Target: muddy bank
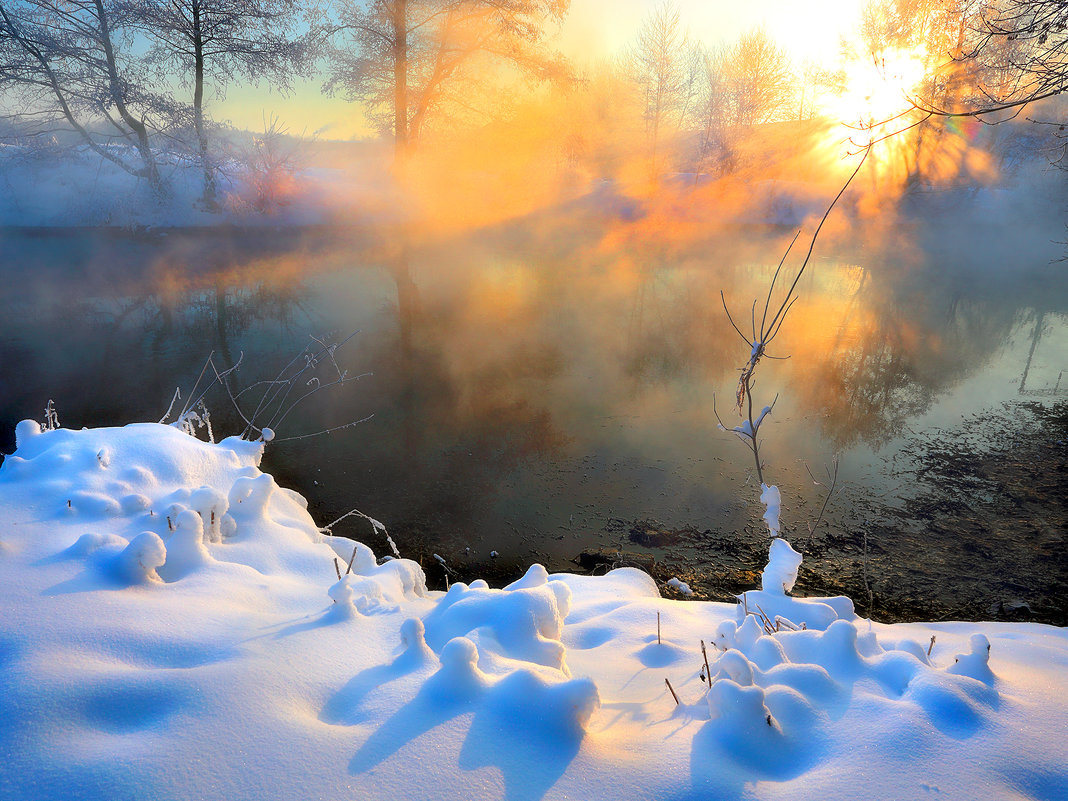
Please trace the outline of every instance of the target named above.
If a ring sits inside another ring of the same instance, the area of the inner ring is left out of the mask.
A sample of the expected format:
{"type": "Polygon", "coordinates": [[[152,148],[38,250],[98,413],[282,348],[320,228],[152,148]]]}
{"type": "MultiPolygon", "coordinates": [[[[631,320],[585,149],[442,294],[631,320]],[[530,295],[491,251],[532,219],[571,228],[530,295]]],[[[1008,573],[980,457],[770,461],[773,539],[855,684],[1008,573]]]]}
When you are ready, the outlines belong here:
{"type": "MultiPolygon", "coordinates": [[[[1006,620],[1068,625],[1068,562],[1064,550],[1068,519],[1068,402],[1020,401],[965,419],[952,429],[939,429],[909,438],[892,471],[901,488],[891,498],[855,500],[850,513],[835,512],[814,532],[794,532],[788,537],[805,558],[794,595],[848,595],[860,614],[887,622],[926,620],[1006,620]]],[[[665,597],[684,598],[665,582],[676,576],[691,585],[694,599],[733,602],[739,593],[757,588],[767,552],[767,538],[756,514],[741,530],[665,526],[654,520],[609,520],[603,528],[616,540],[611,545],[583,549],[570,562],[549,564],[550,569],[598,574],[619,566],[635,566],[655,576],[665,597]]],[[[514,556],[486,560],[460,553],[445,571],[427,546],[414,545],[433,585],[482,577],[499,587],[520,576],[528,565],[514,556]]]]}

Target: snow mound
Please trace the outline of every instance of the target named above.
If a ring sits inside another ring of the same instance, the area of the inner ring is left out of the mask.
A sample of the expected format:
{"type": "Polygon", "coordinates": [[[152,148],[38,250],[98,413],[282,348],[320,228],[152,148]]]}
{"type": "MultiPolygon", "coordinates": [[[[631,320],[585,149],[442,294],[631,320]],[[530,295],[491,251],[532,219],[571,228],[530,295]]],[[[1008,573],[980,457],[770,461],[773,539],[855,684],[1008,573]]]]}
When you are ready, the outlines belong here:
{"type": "Polygon", "coordinates": [[[550,668],[566,676],[570,675],[565,658],[566,649],[560,640],[564,620],[570,609],[571,591],[564,583],[548,580],[548,574],[541,565],[533,565],[523,578],[501,590],[470,586],[460,582],[455,583],[424,620],[428,644],[439,653],[449,641],[459,637],[468,637],[476,643],[480,657],[493,669],[508,670],[511,662],[526,662],[550,668]]]}
{"type": "Polygon", "coordinates": [[[324,535],[323,540],[329,544],[340,561],[352,575],[343,577],[355,588],[362,587],[376,597],[374,603],[364,604],[360,611],[366,614],[373,607],[381,611],[388,609],[395,610],[406,600],[426,597],[427,593],[425,574],[420,566],[412,560],[391,558],[379,565],[371,548],[362,543],[342,537],[324,535]],[[372,589],[369,583],[359,581],[360,577],[370,579],[378,588],[372,589]]]}
{"type": "Polygon", "coordinates": [[[319,531],[304,500],[258,470],[263,442],[205,443],[169,426],[141,425],[90,431],[46,430],[28,421],[18,426],[18,450],[0,469],[0,797],[7,799],[230,798],[239,801],[269,798],[474,798],[549,801],[565,798],[847,799],[870,798],[1060,799],[1067,779],[1060,733],[1068,723],[1068,705],[1058,691],[1068,666],[1068,634],[1054,627],[1020,624],[880,624],[858,619],[848,599],[790,597],[800,557],[781,540],[772,545],[762,589],[744,593],[734,605],[664,599],[650,575],[625,567],[602,576],[550,575],[539,565],[502,590],[476,580],[443,593],[428,591],[419,565],[319,531]]]}
{"type": "MultiPolygon", "coordinates": [[[[14,487],[34,487],[34,504],[48,521],[69,518],[84,526],[107,521],[110,535],[128,543],[141,536],[140,554],[151,562],[152,541],[142,536],[152,532],[165,546],[165,562],[145,571],[143,578],[157,576],[170,584],[225,563],[247,567],[263,575],[324,574],[330,569],[329,550],[321,549],[321,537],[298,494],[279,488],[272,477],[258,471],[264,445],[231,437],[217,444],[200,441],[171,426],[141,423],[113,429],[43,431],[31,420],[17,426],[17,450],[0,466],[0,479],[14,487]]],[[[136,561],[131,554],[125,565],[131,569],[136,561]]]]}
{"type": "Polygon", "coordinates": [[[831,739],[831,721],[858,691],[877,697],[886,715],[900,704],[900,717],[906,720],[917,707],[940,726],[966,725],[972,732],[991,725],[1000,700],[988,665],[990,642],[981,634],[972,636],[970,653],[958,655],[953,665],[942,670],[932,665],[918,642],[881,644],[867,622],[858,620],[845,599],[789,599],[783,592],[791,586],[802,557],[783,540],[773,540],[763,580],[764,590],[745,594],[740,600],[737,621],[724,621],[717,627],[707,677],[708,739],[744,767],[774,772],[788,768],[791,759],[799,769],[831,739]]]}

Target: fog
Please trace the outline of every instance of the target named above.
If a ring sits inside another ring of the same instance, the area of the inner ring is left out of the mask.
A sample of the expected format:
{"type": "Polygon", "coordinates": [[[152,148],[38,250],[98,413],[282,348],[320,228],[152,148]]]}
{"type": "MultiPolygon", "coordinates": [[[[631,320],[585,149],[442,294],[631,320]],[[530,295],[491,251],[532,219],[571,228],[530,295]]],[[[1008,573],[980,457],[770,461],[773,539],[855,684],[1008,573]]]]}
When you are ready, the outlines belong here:
{"type": "MultiPolygon", "coordinates": [[[[739,371],[750,357],[750,333],[764,305],[776,310],[802,267],[794,305],[755,377],[754,403],[775,405],[761,436],[764,471],[784,492],[784,531],[806,551],[808,588],[866,594],[869,608],[896,615],[914,592],[948,604],[947,576],[991,573],[994,560],[1007,582],[958,593],[956,614],[982,615],[990,598],[1043,574],[1050,589],[1035,605],[1049,620],[1063,614],[1063,569],[1049,564],[1050,532],[1012,538],[1012,514],[986,504],[990,482],[945,500],[959,484],[929,466],[946,463],[944,443],[968,440],[974,462],[1004,463],[1007,432],[1036,427],[1063,406],[1068,290],[1063,274],[1065,188],[1047,156],[1058,132],[1015,119],[998,124],[895,118],[881,126],[847,126],[831,111],[852,93],[850,72],[772,87],[753,78],[752,50],[771,60],[787,57],[759,29],[740,45],[698,52],[668,105],[654,105],[633,49],[571,71],[534,48],[507,65],[475,47],[454,73],[458,86],[428,102],[413,69],[413,107],[402,136],[389,129],[389,94],[348,86],[383,134],[360,142],[320,141],[265,118],[265,131],[213,130],[215,198],[202,195],[203,164],[174,137],[159,145],[160,186],[128,174],[67,134],[45,141],[9,119],[0,163],[0,451],[12,451],[14,425],[54,400],[64,426],[110,425],[162,418],[177,388],[188,398],[210,354],[220,369],[238,365],[231,388],[242,408],[217,385],[205,399],[217,435],[239,430],[261,387],[309,343],[348,340],[337,361],[360,381],[315,395],[291,413],[266,457],[279,481],[300,490],[324,525],[354,507],[385,522],[405,555],[443,554],[458,576],[513,577],[531,562],[602,569],[628,559],[688,578],[707,597],[726,597],[750,581],[766,551],[752,456],[732,433],[739,371]],[[924,532],[960,519],[980,521],[951,542],[924,532]],[[840,473],[825,522],[815,528],[837,457],[840,473]],[[883,586],[868,586],[868,564],[879,560],[883,586]]],[[[1030,515],[1035,526],[1060,525],[1063,508],[1030,515]]],[[[1061,114],[1053,101],[1034,114],[1061,114]]]]}

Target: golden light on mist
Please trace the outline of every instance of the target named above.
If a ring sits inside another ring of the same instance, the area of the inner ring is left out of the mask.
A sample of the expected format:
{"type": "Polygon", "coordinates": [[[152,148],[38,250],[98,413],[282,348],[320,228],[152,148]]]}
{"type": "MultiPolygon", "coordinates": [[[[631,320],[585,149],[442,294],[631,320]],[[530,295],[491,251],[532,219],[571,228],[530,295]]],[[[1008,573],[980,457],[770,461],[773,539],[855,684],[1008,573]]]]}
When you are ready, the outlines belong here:
{"type": "Polygon", "coordinates": [[[922,83],[927,76],[926,55],[920,45],[912,48],[887,47],[877,54],[864,58],[852,58],[843,65],[844,83],[841,93],[827,99],[828,112],[847,125],[857,125],[878,131],[912,109],[911,100],[916,97],[922,83]]]}

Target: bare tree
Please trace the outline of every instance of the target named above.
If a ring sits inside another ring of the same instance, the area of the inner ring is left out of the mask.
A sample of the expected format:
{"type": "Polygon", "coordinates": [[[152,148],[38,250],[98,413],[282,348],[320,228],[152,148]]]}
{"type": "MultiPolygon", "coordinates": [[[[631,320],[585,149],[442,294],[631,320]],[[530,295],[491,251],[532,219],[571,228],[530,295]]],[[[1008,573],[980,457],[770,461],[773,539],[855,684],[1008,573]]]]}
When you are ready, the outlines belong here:
{"type": "Polygon", "coordinates": [[[205,92],[209,82],[220,97],[235,76],[254,83],[269,79],[273,86],[285,89],[291,86],[293,72],[301,67],[309,52],[309,38],[295,35],[299,7],[296,0],[118,0],[130,23],[154,41],[147,57],[167,76],[177,75],[180,82],[192,88],[192,110],[197,156],[203,175],[203,200],[210,208],[216,204],[215,166],[210,152],[204,103],[205,92]]]}
{"type": "Polygon", "coordinates": [[[566,78],[571,74],[565,59],[545,48],[545,24],[562,20],[570,5],[567,0],[342,0],[324,30],[334,40],[329,55],[327,90],[364,103],[372,120],[393,135],[396,161],[402,165],[410,149],[418,142],[429,120],[447,108],[470,106],[468,91],[493,71],[488,63],[507,64],[536,79],[566,78]]]}
{"type": "Polygon", "coordinates": [[[745,33],[728,51],[722,63],[723,78],[726,84],[728,112],[732,123],[747,127],[788,118],[793,113],[794,81],[791,62],[785,50],[775,43],[763,28],[757,28],[745,33]]]}
{"type": "Polygon", "coordinates": [[[653,10],[642,23],[634,42],[624,54],[623,63],[624,70],[641,94],[641,106],[650,151],[651,167],[654,177],[658,174],[658,160],[662,137],[670,125],[675,132],[684,123],[696,96],[701,63],[700,53],[689,41],[688,34],[681,23],[678,5],[665,1],[653,10]]]}
{"type": "Polygon", "coordinates": [[[820,95],[832,86],[834,79],[833,73],[816,62],[811,60],[805,60],[802,64],[798,74],[797,87],[798,92],[797,111],[797,117],[799,121],[812,118],[818,112],[820,95]]]}
{"type": "Polygon", "coordinates": [[[698,117],[701,133],[698,148],[696,170],[697,178],[703,172],[708,172],[711,162],[718,161],[725,164],[730,161],[731,138],[729,134],[728,109],[728,89],[724,67],[728,52],[727,47],[721,46],[702,50],[702,70],[701,90],[697,100],[698,117]]]}
{"type": "Polygon", "coordinates": [[[993,100],[1001,103],[1027,99],[1036,100],[1062,93],[1068,90],[1068,5],[1054,0],[1008,0],[1003,5],[983,12],[981,36],[973,51],[976,55],[991,54],[995,64],[1008,65],[1016,74],[1015,80],[1002,86],[993,100]],[[1003,47],[1004,42],[1014,43],[1010,48],[1003,47]]]}
{"type": "Polygon", "coordinates": [[[152,145],[153,136],[162,126],[161,121],[175,111],[167,100],[130,76],[137,73],[129,48],[127,18],[122,9],[108,0],[0,0],[0,86],[15,117],[35,134],[51,133],[60,125],[72,129],[91,150],[132,175],[146,179],[157,193],[162,191],[160,171],[152,145]]]}
{"type": "MultiPolygon", "coordinates": [[[[933,117],[972,117],[991,125],[1016,117],[1032,103],[1060,96],[1068,92],[1068,5],[1062,0],[1000,0],[996,2],[972,1],[967,23],[968,35],[961,35],[961,46],[952,51],[954,66],[976,76],[974,83],[978,90],[963,102],[957,97],[922,96],[914,102],[915,110],[922,115],[913,125],[919,125],[933,117]]],[[[1068,142],[1063,111],[1054,113],[1055,119],[1031,120],[1051,127],[1054,137],[1059,141],[1058,154],[1049,158],[1057,166],[1065,168],[1068,157],[1068,142]]]]}

